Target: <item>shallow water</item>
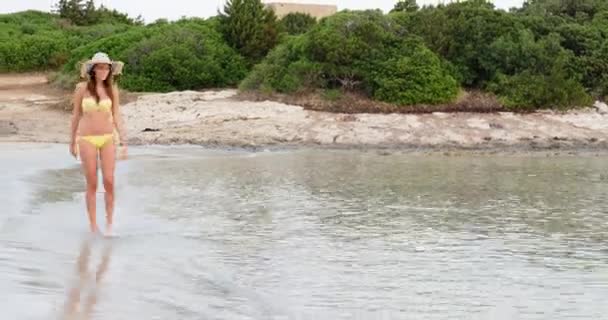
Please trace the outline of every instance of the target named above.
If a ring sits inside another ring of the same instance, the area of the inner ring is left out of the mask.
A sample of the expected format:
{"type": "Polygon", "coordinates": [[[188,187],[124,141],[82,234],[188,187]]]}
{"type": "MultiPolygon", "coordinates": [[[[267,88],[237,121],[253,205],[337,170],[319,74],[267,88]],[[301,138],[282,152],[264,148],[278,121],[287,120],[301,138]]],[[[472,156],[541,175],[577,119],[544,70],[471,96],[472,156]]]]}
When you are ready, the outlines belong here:
{"type": "MultiPolygon", "coordinates": [[[[4,319],[454,319],[608,319],[608,221],[608,159],[600,157],[480,156],[455,157],[404,155],[379,155],[373,152],[310,150],[250,153],[167,147],[133,149],[131,160],[117,164],[116,238],[88,239],[82,180],[77,162],[67,156],[66,146],[0,144],[0,167],[4,171],[0,185],[0,200],[5,204],[0,212],[0,304],[4,319]]],[[[98,217],[103,227],[103,194],[100,188],[98,217]]]]}

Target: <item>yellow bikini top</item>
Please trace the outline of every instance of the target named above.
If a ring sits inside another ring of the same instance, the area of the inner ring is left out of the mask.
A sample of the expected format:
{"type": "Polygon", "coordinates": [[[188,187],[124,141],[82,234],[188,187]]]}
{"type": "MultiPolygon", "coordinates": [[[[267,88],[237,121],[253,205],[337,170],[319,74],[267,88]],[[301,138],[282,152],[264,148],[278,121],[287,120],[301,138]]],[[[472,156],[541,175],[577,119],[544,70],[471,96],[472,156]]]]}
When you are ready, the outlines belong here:
{"type": "Polygon", "coordinates": [[[101,111],[110,112],[111,112],[112,102],[113,101],[109,98],[101,99],[98,104],[93,97],[87,97],[82,100],[82,106],[83,112],[101,111]]]}

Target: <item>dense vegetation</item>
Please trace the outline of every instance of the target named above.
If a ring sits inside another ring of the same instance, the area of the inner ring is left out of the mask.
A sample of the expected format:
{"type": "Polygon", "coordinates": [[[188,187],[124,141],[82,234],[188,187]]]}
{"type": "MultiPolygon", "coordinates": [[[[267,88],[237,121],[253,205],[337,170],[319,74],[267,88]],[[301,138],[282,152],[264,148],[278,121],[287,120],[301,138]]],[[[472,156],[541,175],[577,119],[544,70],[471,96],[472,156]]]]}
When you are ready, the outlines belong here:
{"type": "Polygon", "coordinates": [[[502,105],[515,110],[532,110],[540,108],[571,108],[589,105],[593,99],[605,99],[608,93],[608,0],[528,0],[523,7],[507,11],[495,9],[489,1],[473,0],[445,5],[419,7],[414,0],[399,0],[388,15],[377,10],[361,11],[344,10],[332,16],[318,20],[303,14],[290,14],[280,20],[257,0],[230,0],[217,17],[206,19],[184,19],[173,22],[161,20],[145,25],[139,19],[102,7],[96,8],[91,0],[60,0],[54,14],[31,11],[0,15],[0,72],[15,72],[49,70],[59,71],[58,81],[70,85],[77,81],[78,63],[98,51],[104,51],[126,63],[124,76],[120,79],[122,87],[135,91],[165,91],[241,85],[240,89],[291,94],[319,90],[332,93],[353,92],[376,100],[402,105],[451,103],[465,90],[483,91],[498,96],[502,105]]]}

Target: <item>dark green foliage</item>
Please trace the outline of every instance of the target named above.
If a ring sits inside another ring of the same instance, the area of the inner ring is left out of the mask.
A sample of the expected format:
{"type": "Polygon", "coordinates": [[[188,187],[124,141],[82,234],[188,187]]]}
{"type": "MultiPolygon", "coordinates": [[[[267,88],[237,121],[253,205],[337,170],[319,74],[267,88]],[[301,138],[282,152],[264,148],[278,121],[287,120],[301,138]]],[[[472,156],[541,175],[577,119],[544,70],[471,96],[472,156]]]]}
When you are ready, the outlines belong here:
{"type": "Polygon", "coordinates": [[[220,30],[228,44],[236,50],[247,59],[250,64],[256,63],[262,60],[271,49],[277,44],[279,31],[277,19],[273,11],[265,7],[260,0],[228,0],[224,7],[224,12],[220,14],[220,30]]]}
{"type": "Polygon", "coordinates": [[[92,41],[123,32],[134,27],[126,24],[99,24],[91,26],[76,26],[54,14],[32,11],[26,11],[18,13],[0,15],[0,72],[27,71],[36,71],[52,69],[56,69],[63,66],[69,59],[73,50],[92,41]]]}
{"type": "Polygon", "coordinates": [[[241,89],[261,89],[265,91],[269,89],[287,93],[313,89],[327,89],[353,90],[366,93],[373,98],[398,104],[435,103],[449,102],[454,99],[458,91],[458,84],[450,75],[444,62],[419,41],[412,39],[407,40],[400,38],[387,17],[377,10],[363,12],[343,12],[322,20],[318,25],[304,35],[291,38],[271,52],[265,61],[255,67],[253,71],[242,84],[241,89]]]}
{"type": "Polygon", "coordinates": [[[419,7],[416,2],[416,0],[399,0],[395,5],[391,12],[412,12],[416,11],[420,8],[419,7]]]}
{"type": "Polygon", "coordinates": [[[290,13],[283,17],[280,21],[281,29],[291,35],[296,35],[304,33],[308,31],[317,23],[316,19],[308,14],[296,12],[297,13],[290,13]]]}
{"type": "Polygon", "coordinates": [[[97,8],[93,0],[59,0],[55,6],[56,11],[59,15],[59,17],[67,20],[76,25],[82,26],[103,23],[112,23],[129,24],[133,25],[138,24],[142,24],[141,17],[134,19],[130,18],[127,14],[121,13],[115,10],[111,10],[103,6],[97,8]]]}
{"type": "Polygon", "coordinates": [[[558,68],[547,75],[539,74],[534,74],[528,71],[512,76],[505,76],[501,75],[490,85],[490,89],[500,95],[501,99],[505,106],[517,111],[540,109],[550,107],[557,109],[564,109],[574,107],[581,107],[588,106],[592,101],[580,83],[573,79],[567,78],[563,72],[558,68]]]}
{"type": "Polygon", "coordinates": [[[547,16],[551,15],[556,16],[561,16],[576,20],[580,22],[585,22],[593,19],[598,13],[608,10],[608,3],[604,0],[526,0],[520,12],[525,14],[541,16],[547,16]]]}
{"type": "Polygon", "coordinates": [[[402,105],[425,104],[438,104],[453,101],[458,93],[459,87],[457,82],[443,66],[439,58],[431,51],[423,45],[412,44],[402,55],[392,58],[381,64],[381,67],[374,72],[374,98],[384,101],[402,105]]]}
{"type": "Polygon", "coordinates": [[[203,21],[183,20],[172,24],[161,24],[137,28],[95,41],[74,51],[71,59],[66,65],[62,73],[67,75],[72,74],[77,75],[78,62],[85,60],[98,51],[104,51],[115,59],[125,62],[125,71],[121,81],[122,85],[127,89],[135,91],[167,91],[232,86],[237,84],[246,74],[245,60],[231,48],[225,44],[221,36],[218,32],[203,21]]]}

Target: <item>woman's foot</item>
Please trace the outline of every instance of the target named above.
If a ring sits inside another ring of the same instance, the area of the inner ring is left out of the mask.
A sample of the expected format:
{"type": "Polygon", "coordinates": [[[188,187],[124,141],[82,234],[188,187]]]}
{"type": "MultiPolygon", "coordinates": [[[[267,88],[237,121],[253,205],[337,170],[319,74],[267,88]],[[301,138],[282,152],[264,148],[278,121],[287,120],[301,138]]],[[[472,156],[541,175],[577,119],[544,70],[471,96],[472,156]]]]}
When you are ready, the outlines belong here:
{"type": "Polygon", "coordinates": [[[113,234],[112,224],[107,224],[106,226],[106,230],[105,235],[106,237],[110,237],[114,235],[113,234]]]}

